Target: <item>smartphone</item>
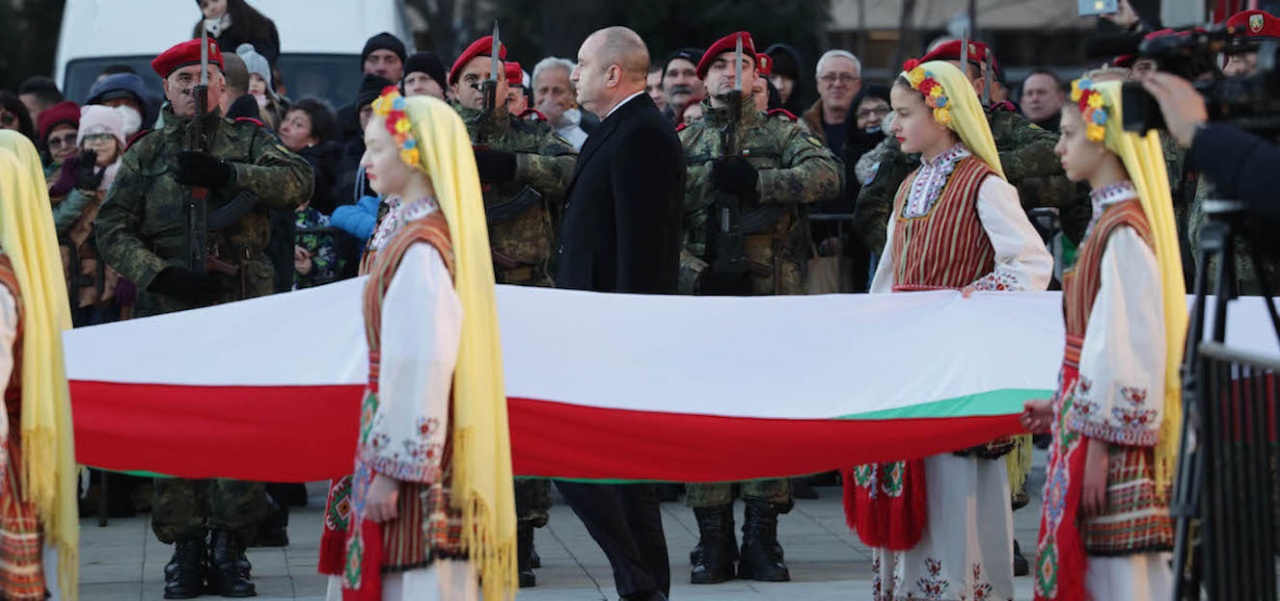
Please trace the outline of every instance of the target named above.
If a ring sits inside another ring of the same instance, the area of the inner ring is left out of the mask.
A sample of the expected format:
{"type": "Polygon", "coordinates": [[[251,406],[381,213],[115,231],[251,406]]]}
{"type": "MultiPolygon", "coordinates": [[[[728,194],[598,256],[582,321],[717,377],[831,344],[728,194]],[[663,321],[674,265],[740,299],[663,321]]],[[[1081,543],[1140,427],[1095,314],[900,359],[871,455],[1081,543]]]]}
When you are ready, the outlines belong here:
{"type": "Polygon", "coordinates": [[[1118,12],[1118,0],[1078,0],[1078,11],[1080,16],[1095,16],[1103,14],[1109,14],[1118,12]]]}

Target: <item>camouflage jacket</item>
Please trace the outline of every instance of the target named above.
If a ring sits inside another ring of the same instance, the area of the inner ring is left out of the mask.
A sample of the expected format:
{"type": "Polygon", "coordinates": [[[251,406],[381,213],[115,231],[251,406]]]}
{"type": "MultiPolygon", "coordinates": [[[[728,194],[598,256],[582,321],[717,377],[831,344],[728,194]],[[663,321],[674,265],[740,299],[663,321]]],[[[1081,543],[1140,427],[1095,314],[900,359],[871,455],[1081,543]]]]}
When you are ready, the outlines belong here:
{"type": "MultiPolygon", "coordinates": [[[[1027,209],[1049,207],[1058,208],[1063,229],[1067,236],[1077,242],[1082,238],[1092,214],[1087,188],[1068,181],[1054,150],[1059,135],[1034,125],[1019,115],[1007,110],[997,109],[986,113],[1004,172],[1009,182],[1017,187],[1022,205],[1027,209]]],[[[888,137],[882,145],[884,149],[876,174],[863,187],[858,196],[853,225],[868,247],[878,253],[884,248],[889,215],[894,198],[901,184],[919,164],[919,154],[903,154],[894,138],[888,137]]]]}
{"type": "MultiPolygon", "coordinates": [[[[736,153],[744,157],[758,171],[757,198],[741,201],[742,216],[761,210],[780,211],[772,223],[744,236],[743,249],[753,274],[752,289],[758,295],[804,293],[800,260],[804,255],[806,224],[802,206],[834,198],[842,191],[844,167],[823,143],[796,122],[787,119],[769,118],[766,113],[756,110],[748,97],[736,131],[736,153]]],[[[714,108],[704,99],[704,117],[679,130],[678,134],[687,156],[688,168],[686,183],[684,226],[684,247],[681,257],[680,292],[690,294],[696,293],[698,276],[707,268],[708,219],[716,205],[716,192],[711,177],[712,162],[724,156],[721,131],[728,122],[728,111],[714,108]]]]}
{"type": "MultiPolygon", "coordinates": [[[[187,267],[186,210],[187,187],[176,183],[177,157],[184,147],[186,126],[191,120],[181,121],[166,106],[164,128],[141,137],[124,153],[118,174],[97,216],[96,227],[100,255],[124,277],[138,284],[137,312],[140,316],[193,308],[184,301],[147,292],[156,275],[167,267],[187,267]]],[[[274,272],[264,253],[270,238],[269,208],[292,208],[311,198],[314,182],[309,162],[288,150],[268,130],[250,122],[234,122],[213,113],[203,121],[209,152],[233,164],[233,180],[223,188],[209,190],[206,204],[211,215],[245,191],[258,198],[252,209],[228,227],[208,233],[210,256],[239,267],[239,276],[219,275],[224,287],[223,302],[270,294],[274,288],[274,272]]]]}
{"type": "MultiPolygon", "coordinates": [[[[498,283],[524,285],[551,286],[550,263],[555,240],[556,209],[563,203],[565,191],[572,177],[576,160],[576,151],[573,146],[555,133],[546,122],[522,120],[508,113],[504,107],[497,110],[488,125],[488,138],[477,144],[493,149],[517,153],[514,182],[485,186],[483,196],[489,223],[489,236],[494,254],[495,276],[498,283]],[[531,201],[526,187],[541,196],[541,201],[531,201]]],[[[485,113],[455,105],[473,140],[485,113]]]]}

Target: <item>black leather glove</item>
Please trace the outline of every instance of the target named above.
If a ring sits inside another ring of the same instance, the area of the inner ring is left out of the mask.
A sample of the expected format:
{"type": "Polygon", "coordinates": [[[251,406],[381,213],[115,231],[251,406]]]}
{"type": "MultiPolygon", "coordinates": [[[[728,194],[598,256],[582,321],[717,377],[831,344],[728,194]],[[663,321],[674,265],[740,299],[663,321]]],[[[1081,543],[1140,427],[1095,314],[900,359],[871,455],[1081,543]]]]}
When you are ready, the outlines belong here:
{"type": "Polygon", "coordinates": [[[167,267],[157,274],[148,289],[152,292],[194,304],[209,304],[217,301],[223,290],[215,275],[198,275],[184,268],[174,267],[167,267]]]}
{"type": "Polygon", "coordinates": [[[719,273],[712,268],[708,268],[699,274],[697,281],[697,296],[752,296],[752,291],[750,275],[748,273],[732,274],[719,273]]]}
{"type": "Polygon", "coordinates": [[[97,155],[96,151],[90,150],[84,150],[79,154],[76,175],[76,188],[82,190],[91,191],[95,191],[101,183],[104,177],[105,169],[97,170],[96,165],[97,155]]]}
{"type": "Polygon", "coordinates": [[[233,173],[233,169],[230,163],[208,153],[196,151],[184,151],[178,154],[178,167],[176,179],[179,184],[219,188],[229,183],[233,173]]]}
{"type": "Polygon", "coordinates": [[[514,180],[517,165],[516,154],[512,152],[489,149],[476,148],[474,152],[481,183],[506,183],[514,180]]]}
{"type": "Polygon", "coordinates": [[[757,170],[749,164],[746,160],[738,157],[727,159],[717,159],[712,164],[712,181],[716,189],[726,193],[734,194],[740,197],[755,197],[759,178],[757,170]]]}

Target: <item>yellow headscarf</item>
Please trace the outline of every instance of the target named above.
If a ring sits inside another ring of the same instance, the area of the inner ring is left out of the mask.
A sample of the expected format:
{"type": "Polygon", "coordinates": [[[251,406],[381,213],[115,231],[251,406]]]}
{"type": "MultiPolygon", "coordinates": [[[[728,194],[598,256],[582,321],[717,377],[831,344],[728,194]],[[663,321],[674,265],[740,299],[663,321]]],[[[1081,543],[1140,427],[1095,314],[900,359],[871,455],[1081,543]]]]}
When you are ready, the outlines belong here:
{"type": "MultiPolygon", "coordinates": [[[[1072,83],[1071,102],[1078,102],[1087,89],[1098,93],[1085,102],[1092,102],[1084,116],[1087,134],[1096,141],[1100,134],[1107,149],[1119,156],[1137,192],[1149,225],[1159,270],[1166,332],[1166,366],[1163,417],[1155,450],[1157,491],[1162,495],[1169,491],[1174,479],[1178,454],[1182,416],[1180,372],[1188,320],[1185,285],[1164,156],[1158,133],[1153,130],[1142,136],[1124,131],[1121,95],[1122,81],[1092,82],[1083,78],[1072,83]],[[1101,119],[1096,118],[1100,109],[1101,119]]],[[[1074,106],[1069,106],[1064,110],[1080,110],[1074,106]]]]}
{"type": "Polygon", "coordinates": [[[22,134],[9,130],[0,130],[0,245],[11,261],[20,290],[23,323],[21,425],[22,466],[20,475],[24,494],[36,506],[46,543],[57,548],[59,555],[59,585],[63,598],[74,600],[78,594],[78,515],[73,430],[68,386],[63,361],[62,332],[71,327],[69,304],[45,181],[36,149],[22,134]]]}
{"type": "Polygon", "coordinates": [[[398,98],[398,94],[384,96],[374,103],[375,113],[385,114],[395,106],[407,113],[410,129],[412,145],[400,153],[403,159],[413,159],[429,175],[440,207],[448,223],[455,259],[455,287],[464,311],[458,360],[454,377],[451,429],[452,443],[452,493],[463,514],[463,545],[482,574],[484,599],[514,598],[516,591],[516,531],[511,452],[490,247],[481,189],[470,139],[462,120],[448,104],[431,97],[398,98]]]}
{"type": "Polygon", "coordinates": [[[931,61],[924,63],[909,60],[900,75],[911,83],[913,89],[921,90],[925,94],[927,103],[940,105],[933,110],[935,119],[956,133],[971,153],[985,161],[1002,179],[1006,179],[983,106],[966,75],[958,68],[946,61],[931,61]]]}

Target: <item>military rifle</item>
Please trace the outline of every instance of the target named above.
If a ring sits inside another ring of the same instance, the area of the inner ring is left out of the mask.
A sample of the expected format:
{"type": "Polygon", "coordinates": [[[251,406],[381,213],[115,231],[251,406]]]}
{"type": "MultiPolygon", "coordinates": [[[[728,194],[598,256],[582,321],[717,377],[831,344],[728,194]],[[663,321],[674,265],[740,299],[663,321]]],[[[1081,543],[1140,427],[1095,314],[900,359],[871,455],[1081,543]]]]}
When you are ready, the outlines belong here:
{"type": "Polygon", "coordinates": [[[496,96],[498,83],[500,54],[501,47],[499,26],[496,20],[493,29],[490,57],[491,63],[489,78],[480,83],[480,89],[483,101],[481,114],[475,130],[473,144],[478,146],[486,144],[491,123],[494,118],[498,100],[496,96]]]}
{"type": "MultiPolygon", "coordinates": [[[[716,189],[712,218],[708,222],[707,250],[709,267],[717,277],[717,289],[704,292],[729,294],[744,293],[747,286],[748,268],[741,225],[741,202],[736,194],[729,193],[716,189]]],[[[742,38],[737,36],[734,58],[734,89],[727,94],[727,122],[721,130],[721,161],[728,162],[738,157],[737,144],[737,129],[742,113],[743,94],[742,83],[742,38]]]]}
{"type": "MultiPolygon", "coordinates": [[[[187,196],[185,206],[186,217],[187,269],[193,273],[199,275],[207,275],[207,207],[208,189],[202,186],[190,186],[187,190],[187,196]]],[[[195,108],[195,115],[188,125],[184,151],[203,152],[207,151],[207,142],[204,130],[204,123],[208,110],[207,100],[208,90],[209,41],[207,29],[202,22],[200,76],[199,82],[193,89],[195,108]]]]}

